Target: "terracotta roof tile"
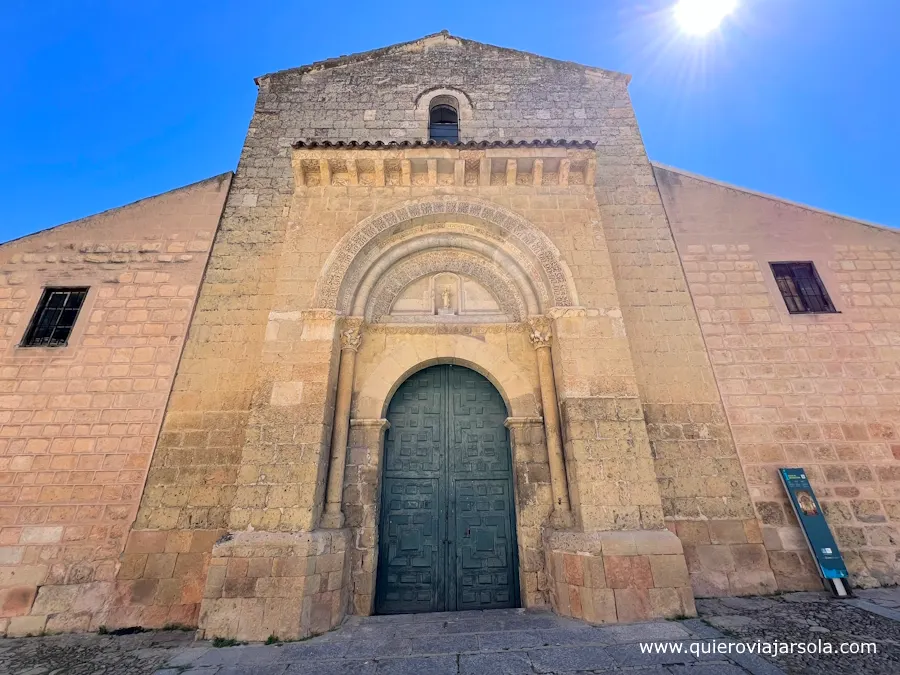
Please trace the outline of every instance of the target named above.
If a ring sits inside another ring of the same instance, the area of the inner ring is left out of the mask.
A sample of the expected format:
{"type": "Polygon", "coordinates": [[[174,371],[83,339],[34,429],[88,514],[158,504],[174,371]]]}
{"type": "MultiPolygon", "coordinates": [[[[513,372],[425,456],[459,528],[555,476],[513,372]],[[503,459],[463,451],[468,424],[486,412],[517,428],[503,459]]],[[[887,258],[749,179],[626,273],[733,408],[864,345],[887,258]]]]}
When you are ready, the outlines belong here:
{"type": "Polygon", "coordinates": [[[442,147],[458,149],[515,148],[536,147],[565,147],[570,148],[593,149],[596,144],[592,141],[583,140],[579,141],[561,139],[557,140],[547,139],[545,140],[517,141],[508,140],[502,141],[484,141],[452,142],[431,140],[395,141],[386,142],[380,141],[371,142],[367,141],[298,141],[293,144],[293,148],[316,149],[328,148],[341,149],[381,149],[435,147],[442,147]]]}

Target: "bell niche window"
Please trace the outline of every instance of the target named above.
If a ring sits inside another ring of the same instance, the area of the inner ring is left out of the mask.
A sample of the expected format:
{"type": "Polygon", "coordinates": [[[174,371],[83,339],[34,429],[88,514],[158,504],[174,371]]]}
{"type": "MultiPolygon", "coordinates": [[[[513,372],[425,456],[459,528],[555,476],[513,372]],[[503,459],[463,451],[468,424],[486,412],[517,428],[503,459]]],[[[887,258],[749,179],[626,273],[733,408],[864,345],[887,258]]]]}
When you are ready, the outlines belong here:
{"type": "Polygon", "coordinates": [[[438,96],[431,103],[429,115],[429,138],[435,141],[453,143],[459,142],[459,124],[458,105],[452,97],[446,96],[438,96]]]}

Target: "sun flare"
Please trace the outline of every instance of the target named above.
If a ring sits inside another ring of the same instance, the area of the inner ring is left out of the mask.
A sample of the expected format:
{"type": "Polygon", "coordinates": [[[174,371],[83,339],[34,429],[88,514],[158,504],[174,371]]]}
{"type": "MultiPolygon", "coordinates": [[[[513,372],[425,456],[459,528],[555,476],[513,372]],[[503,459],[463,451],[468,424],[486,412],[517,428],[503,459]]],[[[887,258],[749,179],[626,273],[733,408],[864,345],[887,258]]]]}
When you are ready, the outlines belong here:
{"type": "Polygon", "coordinates": [[[714,30],[720,25],[724,18],[734,11],[737,5],[737,0],[679,0],[674,9],[675,17],[684,32],[694,35],[704,35],[714,30]]]}

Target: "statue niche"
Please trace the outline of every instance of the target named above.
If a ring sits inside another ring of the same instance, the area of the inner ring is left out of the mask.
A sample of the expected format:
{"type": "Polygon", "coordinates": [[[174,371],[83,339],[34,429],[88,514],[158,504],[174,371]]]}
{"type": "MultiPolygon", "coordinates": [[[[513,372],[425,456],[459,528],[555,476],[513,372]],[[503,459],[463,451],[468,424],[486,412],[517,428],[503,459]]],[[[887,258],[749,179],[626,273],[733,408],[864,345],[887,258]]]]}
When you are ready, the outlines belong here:
{"type": "Polygon", "coordinates": [[[506,322],[514,320],[504,310],[491,291],[478,281],[466,275],[446,272],[421,277],[411,282],[397,294],[391,305],[389,315],[379,318],[386,321],[423,323],[434,322],[506,322]]]}

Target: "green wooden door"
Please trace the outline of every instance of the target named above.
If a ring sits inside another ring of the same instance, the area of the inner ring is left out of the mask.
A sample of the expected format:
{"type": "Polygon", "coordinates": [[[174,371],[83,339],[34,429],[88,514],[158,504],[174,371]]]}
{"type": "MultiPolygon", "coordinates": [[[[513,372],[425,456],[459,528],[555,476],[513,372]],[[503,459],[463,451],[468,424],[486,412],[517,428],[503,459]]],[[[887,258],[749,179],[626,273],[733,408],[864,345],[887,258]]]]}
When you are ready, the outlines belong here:
{"type": "Polygon", "coordinates": [[[467,368],[446,365],[427,368],[413,375],[400,386],[389,405],[387,417],[390,423],[385,440],[375,609],[377,613],[401,613],[518,607],[517,555],[511,457],[505,421],[508,412],[500,395],[487,379],[467,368]]]}

